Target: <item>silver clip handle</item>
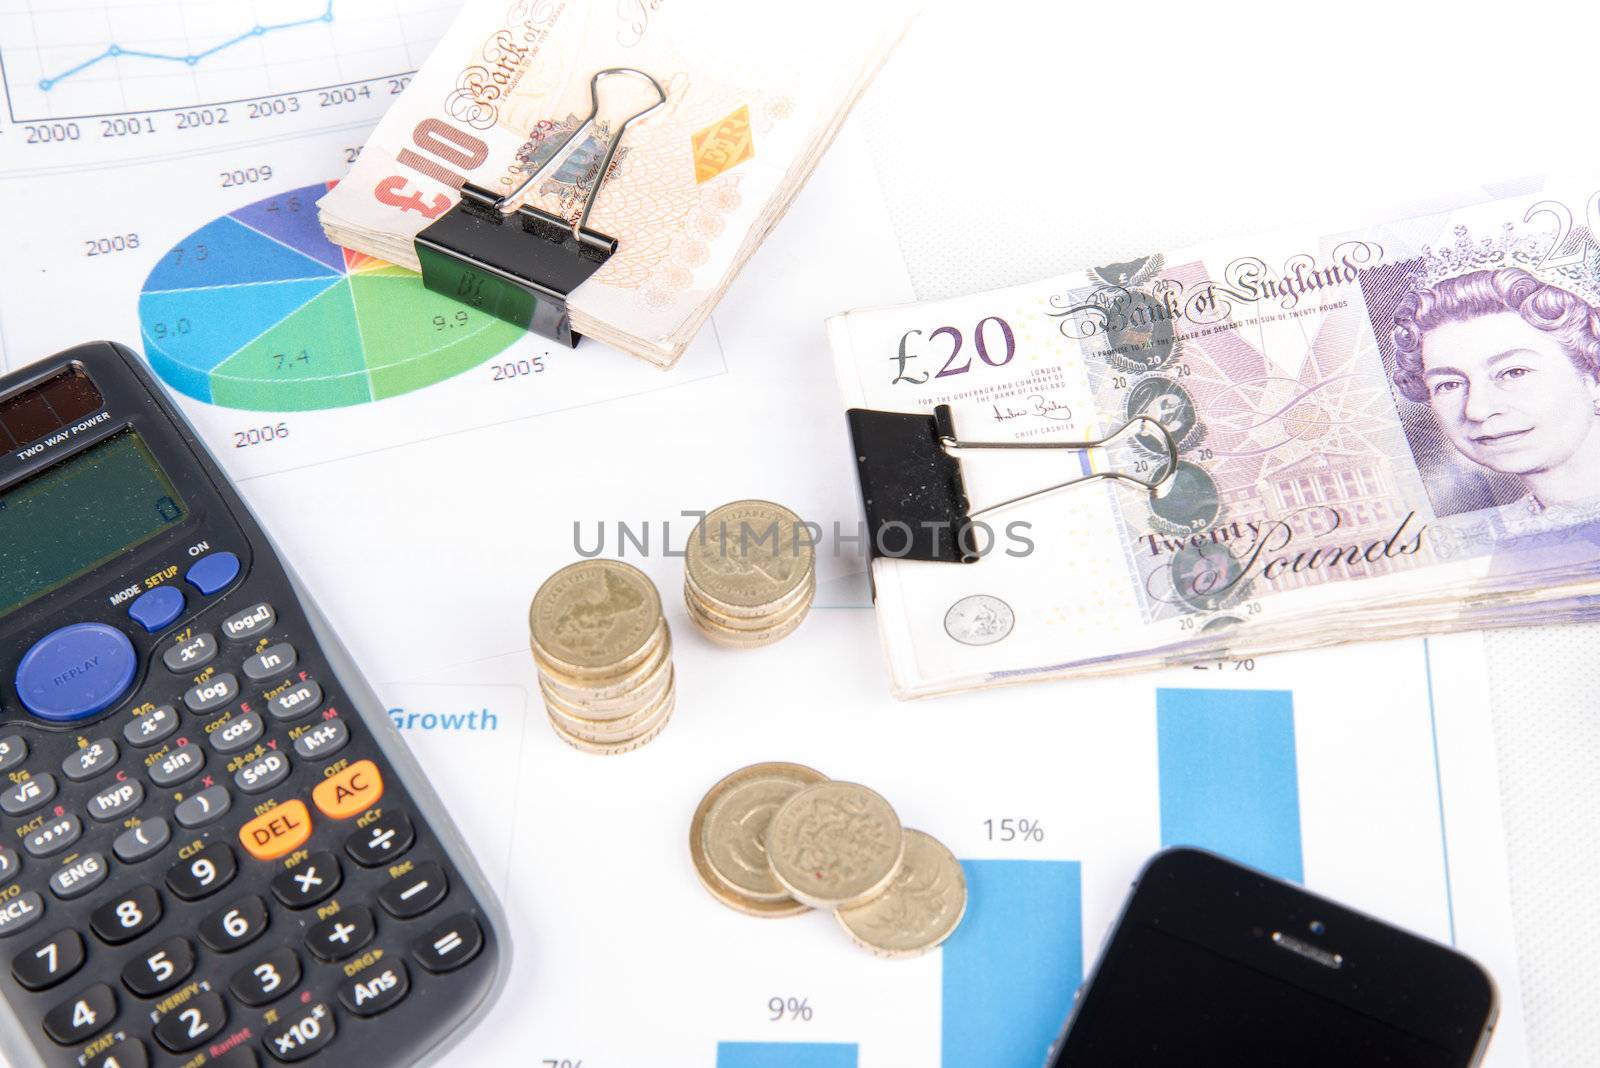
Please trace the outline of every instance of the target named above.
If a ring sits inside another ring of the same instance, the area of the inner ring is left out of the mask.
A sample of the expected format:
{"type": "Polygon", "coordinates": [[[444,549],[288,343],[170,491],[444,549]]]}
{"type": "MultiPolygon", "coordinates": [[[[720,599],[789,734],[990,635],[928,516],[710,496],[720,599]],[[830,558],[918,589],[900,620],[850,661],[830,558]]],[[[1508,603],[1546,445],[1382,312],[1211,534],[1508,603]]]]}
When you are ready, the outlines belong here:
{"type": "Polygon", "coordinates": [[[1123,481],[1147,490],[1151,495],[1159,495],[1175,476],[1179,457],[1178,445],[1170,432],[1158,419],[1138,414],[1110,435],[1094,440],[1071,442],[986,442],[962,441],[948,435],[940,437],[940,444],[946,450],[1048,450],[1085,451],[1104,448],[1142,426],[1154,431],[1164,445],[1167,461],[1161,475],[1153,480],[1146,480],[1115,470],[1091,473],[1023,494],[969,513],[969,518],[1001,509],[1020,502],[1082,483],[1100,479],[1123,481]]]}
{"type": "Polygon", "coordinates": [[[667,101],[666,93],[657,80],[648,73],[632,68],[607,68],[596,72],[591,79],[591,113],[560,144],[547,160],[513,189],[495,202],[494,207],[504,213],[530,186],[558,167],[568,154],[568,146],[588,133],[595,123],[599,112],[599,85],[602,80],[612,75],[630,75],[645,79],[657,92],[658,100],[653,104],[631,115],[619,125],[609,144],[579,218],[572,226],[573,236],[580,241],[595,202],[604,183],[617,150],[628,128],[661,107],[667,101]]]}

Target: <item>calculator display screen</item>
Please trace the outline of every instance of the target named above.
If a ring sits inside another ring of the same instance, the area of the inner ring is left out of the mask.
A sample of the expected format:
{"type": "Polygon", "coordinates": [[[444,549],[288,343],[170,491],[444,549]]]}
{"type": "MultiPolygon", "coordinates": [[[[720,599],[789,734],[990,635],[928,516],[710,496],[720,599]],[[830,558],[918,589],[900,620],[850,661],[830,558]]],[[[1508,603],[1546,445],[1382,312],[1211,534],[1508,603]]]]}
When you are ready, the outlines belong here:
{"type": "Polygon", "coordinates": [[[187,513],[178,492],[140,436],[132,430],[126,430],[0,493],[0,617],[5,615],[93,570],[125,551],[182,522],[187,513]]]}

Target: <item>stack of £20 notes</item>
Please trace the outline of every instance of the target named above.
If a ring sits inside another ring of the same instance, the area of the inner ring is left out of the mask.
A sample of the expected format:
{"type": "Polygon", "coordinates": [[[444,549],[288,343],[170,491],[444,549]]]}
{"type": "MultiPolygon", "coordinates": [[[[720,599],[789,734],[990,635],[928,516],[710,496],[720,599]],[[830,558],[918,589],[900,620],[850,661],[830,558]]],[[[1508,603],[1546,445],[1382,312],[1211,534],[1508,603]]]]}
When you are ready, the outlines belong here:
{"type": "Polygon", "coordinates": [[[920,413],[950,403],[959,440],[1058,442],[1104,437],[1141,416],[1161,422],[1178,454],[1141,422],[1110,452],[958,451],[972,508],[1108,468],[1162,484],[1156,493],[1101,479],[973,517],[976,564],[897,560],[893,544],[872,564],[879,623],[897,694],[915,696],[1043,677],[1089,675],[1437,631],[1589,618],[1600,612],[1600,181],[1574,182],[1461,210],[1342,234],[1286,233],[1158,254],[968,298],[839,315],[828,323],[846,406],[920,413]]]}

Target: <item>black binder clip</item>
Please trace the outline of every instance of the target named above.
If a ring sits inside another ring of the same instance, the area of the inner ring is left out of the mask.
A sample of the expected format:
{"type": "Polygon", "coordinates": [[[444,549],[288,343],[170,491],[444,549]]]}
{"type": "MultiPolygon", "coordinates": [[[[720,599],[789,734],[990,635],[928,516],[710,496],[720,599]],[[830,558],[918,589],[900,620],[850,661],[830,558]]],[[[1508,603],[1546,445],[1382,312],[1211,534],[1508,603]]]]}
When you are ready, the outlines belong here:
{"type": "Polygon", "coordinates": [[[1085,482],[1102,479],[1126,482],[1157,496],[1169,485],[1177,470],[1178,446],[1170,431],[1154,417],[1135,416],[1109,436],[1091,441],[1061,442],[987,442],[959,440],[949,405],[938,405],[931,416],[852,408],[847,413],[856,455],[859,479],[870,537],[870,556],[938,562],[971,563],[980,559],[979,542],[972,529],[977,516],[1085,482]],[[962,450],[1060,450],[1081,452],[1108,448],[1131,435],[1140,446],[1166,458],[1148,479],[1113,469],[1079,476],[972,510],[957,453],[962,450]]]}
{"type": "Polygon", "coordinates": [[[567,304],[572,291],[594,274],[618,249],[617,239],[587,228],[589,216],[626,130],[665,103],[667,95],[653,76],[633,68],[609,68],[597,72],[591,80],[592,110],[544,162],[503,197],[469,182],[462,186],[460,202],[415,236],[415,244],[425,287],[572,348],[581,338],[572,332],[567,304]],[[611,137],[579,218],[575,223],[533,206],[510,207],[524,192],[563,163],[596,122],[599,111],[599,83],[613,75],[631,75],[647,80],[660,99],[622,122],[611,137]]]}

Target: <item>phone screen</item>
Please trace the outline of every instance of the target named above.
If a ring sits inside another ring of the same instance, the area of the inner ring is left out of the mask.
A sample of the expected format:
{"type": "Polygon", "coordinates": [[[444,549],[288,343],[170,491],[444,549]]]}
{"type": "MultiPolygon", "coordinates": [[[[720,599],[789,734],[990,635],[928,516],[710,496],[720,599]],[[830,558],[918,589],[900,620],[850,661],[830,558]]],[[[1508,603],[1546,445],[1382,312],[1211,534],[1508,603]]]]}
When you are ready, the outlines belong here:
{"type": "Polygon", "coordinates": [[[1166,1068],[1170,1066],[1225,1065],[1231,1068],[1379,1068],[1466,1068],[1480,1052],[1494,1014],[1494,985],[1482,968],[1459,952],[1205,851],[1177,848],[1159,854],[1144,868],[1083,990],[1049,1068],[1166,1068]]]}
{"type": "Polygon", "coordinates": [[[1299,1068],[1345,1068],[1349,1066],[1404,1065],[1416,1068],[1453,1068],[1461,1062],[1451,1051],[1338,1002],[1293,985],[1175,935],[1143,925],[1125,932],[1127,940],[1096,979],[1094,1011],[1083,1014],[1059,1064],[1082,1068],[1215,1064],[1250,1065],[1293,1065],[1299,1068]]]}

